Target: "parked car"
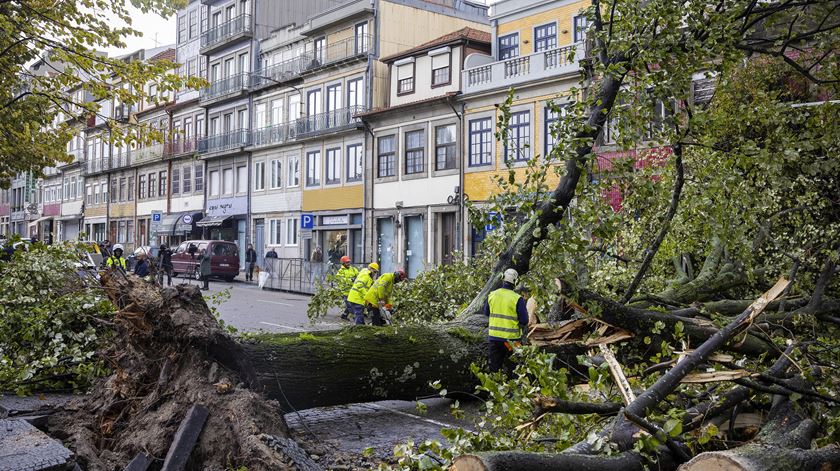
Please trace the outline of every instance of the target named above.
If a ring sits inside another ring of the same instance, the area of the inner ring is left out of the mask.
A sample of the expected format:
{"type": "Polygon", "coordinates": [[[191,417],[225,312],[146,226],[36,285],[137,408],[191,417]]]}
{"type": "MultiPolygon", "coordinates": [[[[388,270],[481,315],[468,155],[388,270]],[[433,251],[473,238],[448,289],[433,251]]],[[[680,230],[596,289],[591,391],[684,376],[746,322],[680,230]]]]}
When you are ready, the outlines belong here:
{"type": "Polygon", "coordinates": [[[180,244],[172,255],[173,275],[183,274],[198,279],[200,274],[199,261],[201,251],[205,250],[211,255],[211,277],[221,278],[227,281],[231,281],[239,274],[240,266],[239,251],[237,245],[233,242],[217,240],[191,240],[180,244]],[[193,243],[197,250],[191,255],[189,248],[193,243]]]}

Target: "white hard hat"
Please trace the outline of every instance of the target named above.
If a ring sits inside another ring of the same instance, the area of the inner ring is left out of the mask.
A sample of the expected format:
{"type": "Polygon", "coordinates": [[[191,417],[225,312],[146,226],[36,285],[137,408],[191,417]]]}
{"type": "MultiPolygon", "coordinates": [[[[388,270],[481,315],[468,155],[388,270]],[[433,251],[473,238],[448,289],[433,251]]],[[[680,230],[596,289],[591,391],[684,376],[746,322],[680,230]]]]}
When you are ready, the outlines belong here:
{"type": "Polygon", "coordinates": [[[513,284],[515,284],[518,278],[518,273],[515,269],[511,268],[508,269],[504,271],[504,281],[513,284]]]}
{"type": "Polygon", "coordinates": [[[113,250],[123,250],[124,252],[124,248],[122,244],[115,244],[112,249],[113,250]]]}

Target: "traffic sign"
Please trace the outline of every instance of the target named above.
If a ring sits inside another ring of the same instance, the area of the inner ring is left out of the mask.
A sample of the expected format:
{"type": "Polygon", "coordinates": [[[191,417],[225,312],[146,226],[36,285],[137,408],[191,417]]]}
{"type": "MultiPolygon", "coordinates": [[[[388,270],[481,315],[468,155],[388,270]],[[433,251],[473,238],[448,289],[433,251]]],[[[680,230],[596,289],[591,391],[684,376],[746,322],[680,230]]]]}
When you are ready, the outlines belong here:
{"type": "Polygon", "coordinates": [[[314,227],[315,218],[313,214],[302,214],[301,217],[301,229],[313,229],[314,227]]]}
{"type": "Polygon", "coordinates": [[[191,224],[192,222],[192,216],[188,214],[182,217],[182,220],[184,224],[191,224]]]}
{"type": "Polygon", "coordinates": [[[500,225],[502,220],[501,214],[494,212],[490,212],[489,215],[491,222],[485,225],[485,232],[491,232],[497,228],[497,224],[500,225]]]}
{"type": "Polygon", "coordinates": [[[153,211],[152,216],[152,222],[160,222],[162,217],[162,213],[158,211],[153,211]]]}

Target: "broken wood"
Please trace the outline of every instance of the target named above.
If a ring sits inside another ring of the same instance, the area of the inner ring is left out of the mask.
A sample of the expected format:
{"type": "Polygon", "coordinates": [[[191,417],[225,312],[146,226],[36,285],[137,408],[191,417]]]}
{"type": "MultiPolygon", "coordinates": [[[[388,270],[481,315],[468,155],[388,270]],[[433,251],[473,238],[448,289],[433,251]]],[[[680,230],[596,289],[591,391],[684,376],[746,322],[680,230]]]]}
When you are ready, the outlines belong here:
{"type": "Polygon", "coordinates": [[[615,382],[626,405],[628,405],[636,399],[635,395],[626,378],[620,365],[616,359],[611,349],[602,343],[599,348],[606,362],[615,382]]]}
{"type": "Polygon", "coordinates": [[[538,395],[532,399],[535,409],[534,416],[540,416],[546,413],[588,414],[598,414],[604,416],[615,415],[622,408],[622,404],[609,402],[610,403],[593,403],[569,401],[557,398],[538,395]]]}
{"type": "Polygon", "coordinates": [[[732,381],[737,379],[744,378],[751,376],[751,373],[745,370],[726,370],[722,371],[692,373],[685,376],[681,381],[683,383],[706,383],[732,381]]]}
{"type": "Polygon", "coordinates": [[[199,404],[194,404],[188,411],[186,416],[181,423],[176,433],[163,464],[162,471],[181,471],[185,469],[190,456],[207,419],[209,412],[207,408],[199,404]]]}

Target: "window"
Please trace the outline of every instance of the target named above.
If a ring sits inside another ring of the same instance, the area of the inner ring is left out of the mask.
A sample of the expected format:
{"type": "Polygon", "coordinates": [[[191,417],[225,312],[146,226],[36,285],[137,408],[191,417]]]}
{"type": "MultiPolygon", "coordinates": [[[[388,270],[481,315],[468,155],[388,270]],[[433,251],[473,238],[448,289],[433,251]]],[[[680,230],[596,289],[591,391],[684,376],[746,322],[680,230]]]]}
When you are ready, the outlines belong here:
{"type": "Polygon", "coordinates": [[[362,144],[359,144],[347,146],[347,172],[346,181],[350,182],[353,181],[359,181],[362,179],[363,167],[363,159],[362,144]]]}
{"type": "Polygon", "coordinates": [[[189,38],[192,39],[197,37],[197,10],[193,10],[189,12],[189,38]]]}
{"type": "Polygon", "coordinates": [[[180,169],[174,166],[172,170],[171,191],[173,196],[180,194],[180,169]]]}
{"type": "Polygon", "coordinates": [[[456,127],[453,123],[449,125],[439,126],[435,128],[435,170],[441,170],[452,169],[456,168],[456,127]]]}
{"type": "Polygon", "coordinates": [[[314,60],[319,64],[323,64],[324,60],[325,38],[321,37],[313,40],[313,50],[314,60]]]}
{"type": "Polygon", "coordinates": [[[102,198],[102,203],[106,202],[108,198],[108,186],[105,182],[101,184],[102,198]]]}
{"type": "Polygon", "coordinates": [[[281,221],[279,220],[273,219],[269,221],[269,238],[268,245],[281,245],[281,221]]]}
{"type": "Polygon", "coordinates": [[[128,178],[127,200],[129,201],[133,201],[134,199],[134,189],[135,181],[134,177],[132,177],[128,178]]]}
{"type": "Polygon", "coordinates": [[[248,179],[247,170],[247,166],[237,166],[236,177],[236,193],[247,193],[247,177],[248,179]]]}
{"type": "Polygon", "coordinates": [[[341,148],[333,148],[331,149],[327,149],[326,154],[326,176],[325,174],[326,184],[335,184],[340,182],[340,178],[341,148]]]}
{"type": "Polygon", "coordinates": [[[153,198],[157,196],[157,181],[155,172],[148,175],[148,197],[153,198]]]}
{"type": "Polygon", "coordinates": [[[396,175],[395,154],[395,145],[396,137],[392,135],[379,138],[378,143],[378,169],[377,176],[380,178],[395,176],[396,175]]]}
{"type": "Polygon", "coordinates": [[[414,70],[415,64],[412,62],[400,65],[397,68],[397,91],[398,95],[414,93],[414,70]]]}
{"type": "Polygon", "coordinates": [[[584,15],[579,15],[574,17],[573,32],[573,38],[574,42],[582,42],[585,38],[585,33],[588,26],[588,18],[584,15]]]}
{"type": "Polygon", "coordinates": [[[354,107],[361,107],[365,106],[364,100],[363,79],[361,78],[352,79],[347,81],[347,88],[348,92],[347,101],[347,106],[351,108],[354,107]]]}
{"type": "Polygon", "coordinates": [[[196,164],[194,173],[195,177],[195,183],[194,188],[196,192],[203,191],[204,189],[204,168],[202,164],[196,164]]]}
{"type": "Polygon", "coordinates": [[[557,30],[556,23],[549,24],[536,27],[534,31],[535,41],[534,48],[535,46],[535,52],[538,52],[553,49],[557,47],[557,30]]]}
{"type": "Polygon", "coordinates": [[[282,116],[284,104],[283,99],[277,99],[271,101],[271,115],[270,117],[271,121],[271,125],[275,126],[280,124],[284,121],[282,116]]]}
{"type": "Polygon", "coordinates": [[[187,37],[187,22],[186,24],[187,19],[186,15],[178,16],[178,33],[177,42],[182,43],[186,41],[187,37]]]}
{"type": "Polygon", "coordinates": [[[335,84],[327,87],[326,92],[327,104],[327,127],[333,127],[339,125],[339,113],[336,112],[341,108],[342,92],[341,84],[335,84]]]}
{"type": "Polygon", "coordinates": [[[145,199],[146,197],[147,186],[146,179],[146,175],[140,175],[139,177],[138,192],[138,199],[145,199]]]}
{"type": "Polygon", "coordinates": [[[431,57],[432,67],[432,87],[450,84],[451,80],[450,53],[437,54],[431,57]]]}
{"type": "Polygon", "coordinates": [[[289,218],[286,222],[286,246],[298,246],[298,218],[289,218]]]}
{"type": "Polygon", "coordinates": [[[306,186],[316,186],[320,184],[320,151],[315,151],[307,153],[306,165],[307,167],[306,186]]]}
{"type": "Polygon", "coordinates": [[[514,33],[505,36],[499,37],[498,41],[499,59],[502,60],[517,57],[519,56],[519,38],[518,33],[514,33]]]}
{"type": "Polygon", "coordinates": [[[225,195],[233,194],[234,186],[234,173],[232,168],[227,168],[222,170],[222,190],[225,195]]]}
{"type": "Polygon", "coordinates": [[[255,116],[254,129],[261,129],[266,127],[266,113],[267,103],[260,103],[255,105],[255,116]]]}
{"type": "Polygon", "coordinates": [[[182,192],[186,194],[192,192],[192,169],[190,165],[185,165],[183,168],[183,176],[182,192]]]}
{"type": "Polygon", "coordinates": [[[214,170],[209,172],[210,182],[210,196],[218,196],[220,193],[220,187],[219,170],[214,170]]]}
{"type": "MultiPolygon", "coordinates": [[[[314,116],[320,112],[321,108],[321,90],[320,89],[316,90],[312,90],[307,93],[307,113],[308,117],[312,120],[314,116]]],[[[310,121],[311,122],[314,124],[314,121],[310,121]]]]}
{"type": "Polygon", "coordinates": [[[158,194],[161,198],[162,197],[166,196],[167,180],[167,171],[163,171],[159,172],[159,190],[158,194]]]}
{"type": "Polygon", "coordinates": [[[254,190],[257,191],[263,190],[265,187],[265,161],[256,161],[254,164],[254,190]]]}
{"type": "Polygon", "coordinates": [[[405,174],[422,173],[425,169],[425,138],[423,130],[406,132],[405,137],[405,174]]]}
{"type": "Polygon", "coordinates": [[[242,130],[246,130],[248,127],[248,109],[240,109],[237,113],[237,129],[242,130]]]}
{"type": "Polygon", "coordinates": [[[355,40],[354,42],[355,46],[355,53],[358,54],[364,53],[368,51],[368,23],[364,22],[355,25],[355,32],[354,36],[355,40]]]}
{"type": "Polygon", "coordinates": [[[289,121],[296,120],[301,117],[301,98],[299,94],[295,94],[290,96],[288,100],[289,106],[289,112],[288,117],[289,121]]]}
{"type": "Polygon", "coordinates": [[[293,156],[289,156],[288,160],[287,185],[289,187],[298,187],[300,184],[300,167],[299,156],[295,155],[293,156]]]}
{"type": "Polygon", "coordinates": [[[530,158],[530,111],[519,112],[511,113],[507,138],[505,145],[505,155],[507,161],[524,161],[530,158]]]}
{"type": "Polygon", "coordinates": [[[270,188],[275,189],[282,187],[282,160],[278,159],[271,160],[271,169],[270,188]]]}
{"type": "Polygon", "coordinates": [[[113,203],[117,202],[117,186],[118,182],[116,177],[110,180],[111,187],[111,202],[113,203]]]}
{"type": "Polygon", "coordinates": [[[553,111],[551,107],[545,107],[545,124],[544,128],[545,138],[544,140],[545,144],[545,149],[544,151],[546,156],[550,154],[557,140],[556,137],[557,130],[555,129],[557,125],[556,123],[566,114],[566,109],[567,105],[555,106],[553,111]]]}
{"type": "Polygon", "coordinates": [[[493,144],[492,133],[492,120],[490,117],[469,121],[469,166],[473,167],[476,166],[490,165],[492,162],[492,148],[493,144]]]}
{"type": "Polygon", "coordinates": [[[250,63],[248,59],[248,53],[243,53],[238,56],[238,73],[242,74],[250,72],[250,63]]]}

